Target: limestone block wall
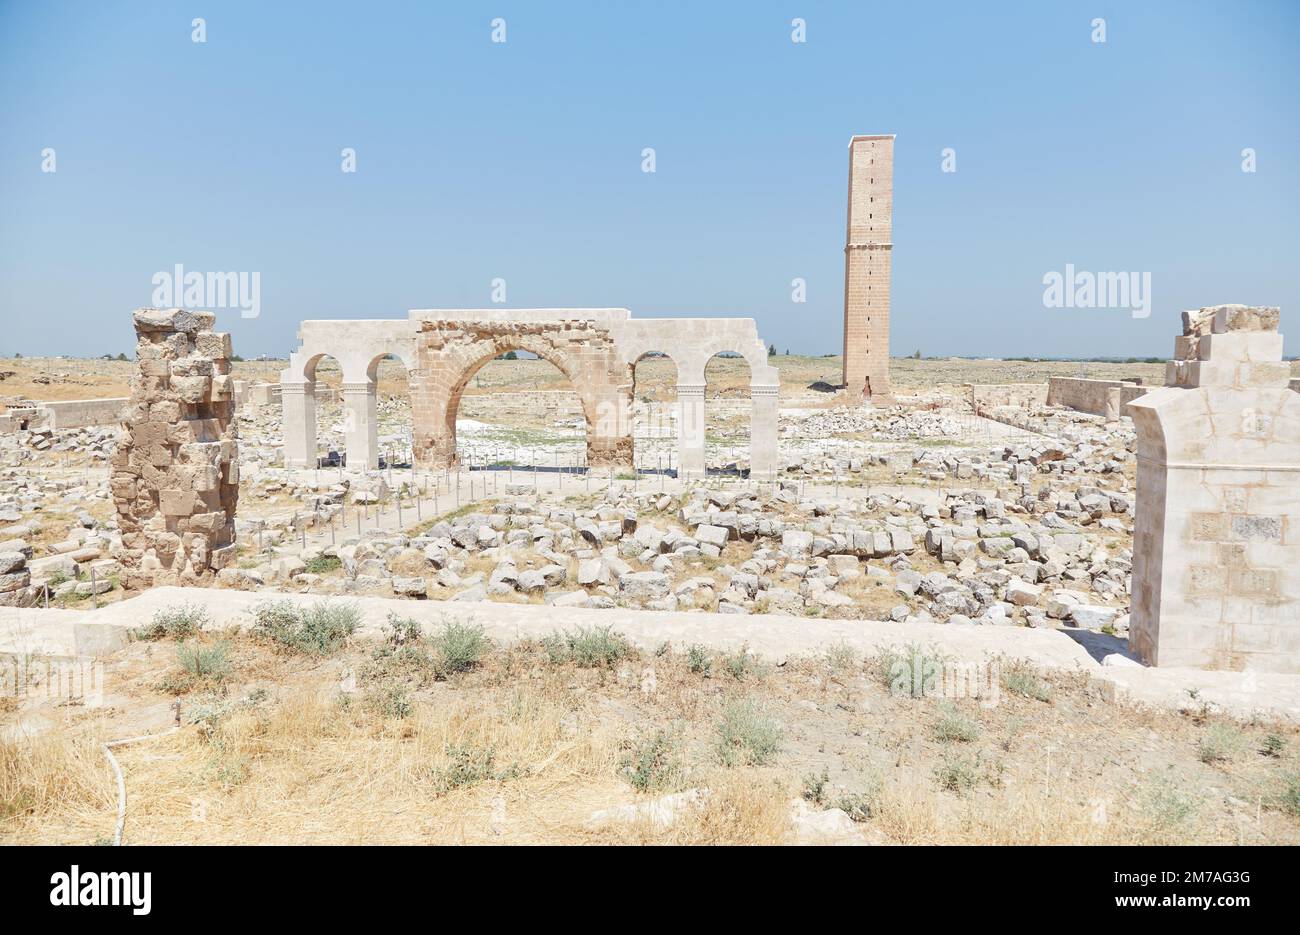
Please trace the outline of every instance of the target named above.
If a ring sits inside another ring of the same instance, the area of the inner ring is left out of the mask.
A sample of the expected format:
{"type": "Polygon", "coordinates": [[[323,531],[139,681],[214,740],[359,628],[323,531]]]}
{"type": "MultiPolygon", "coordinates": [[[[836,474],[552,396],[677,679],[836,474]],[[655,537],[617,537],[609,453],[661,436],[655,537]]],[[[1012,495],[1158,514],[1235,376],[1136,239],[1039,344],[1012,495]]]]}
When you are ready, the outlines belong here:
{"type": "Polygon", "coordinates": [[[230,368],[231,342],[228,334],[212,332],[213,314],[179,309],[141,309],[134,312],[138,365],[124,419],[126,436],[112,461],[111,487],[123,535],[123,583],[128,589],[166,584],[197,585],[209,583],[234,557],[234,521],[238,495],[238,443],[230,368]]]}
{"type": "Polygon", "coordinates": [[[1289,365],[1283,361],[1278,309],[1220,305],[1185,314],[1185,326],[1168,373],[1173,385],[1157,389],[1129,404],[1139,440],[1130,647],[1149,664],[1300,673],[1300,396],[1288,389],[1289,365]]]}
{"type": "Polygon", "coordinates": [[[1124,409],[1127,403],[1145,394],[1149,388],[1137,384],[1120,381],[1073,378],[1049,377],[1047,405],[1063,407],[1102,416],[1112,420],[1128,414],[1124,409]]]}
{"type": "Polygon", "coordinates": [[[1033,409],[1046,405],[1048,396],[1048,383],[1030,383],[1028,384],[973,384],[969,386],[969,399],[973,412],[980,413],[1001,406],[1010,406],[1027,409],[1033,409]]]}
{"type": "Polygon", "coordinates": [[[45,426],[54,430],[69,429],[108,424],[116,424],[122,420],[122,413],[129,402],[128,398],[97,399],[57,401],[41,401],[39,408],[45,419],[45,426]]]}
{"type": "Polygon", "coordinates": [[[267,406],[281,403],[281,385],[277,383],[257,383],[249,386],[247,393],[247,400],[256,406],[267,406]]]}

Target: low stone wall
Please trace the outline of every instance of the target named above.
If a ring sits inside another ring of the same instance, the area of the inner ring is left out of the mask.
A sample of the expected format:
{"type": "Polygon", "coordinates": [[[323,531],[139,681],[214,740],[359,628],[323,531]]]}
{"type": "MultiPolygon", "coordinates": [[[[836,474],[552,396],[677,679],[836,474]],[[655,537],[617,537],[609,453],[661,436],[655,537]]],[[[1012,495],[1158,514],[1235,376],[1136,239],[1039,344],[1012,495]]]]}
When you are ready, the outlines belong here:
{"type": "Polygon", "coordinates": [[[39,407],[39,417],[43,418],[45,426],[53,430],[61,430],[116,423],[122,421],[123,411],[129,402],[129,398],[110,398],[104,399],[70,400],[40,402],[39,407]]]}
{"type": "Polygon", "coordinates": [[[248,386],[247,400],[256,406],[264,406],[281,403],[281,385],[277,383],[259,383],[248,386]]]}
{"type": "Polygon", "coordinates": [[[574,391],[524,391],[467,395],[462,396],[458,417],[492,421],[492,417],[511,411],[527,412],[543,418],[552,419],[563,417],[579,417],[583,415],[580,400],[574,391]]]}
{"type": "Polygon", "coordinates": [[[1149,388],[1133,383],[1111,380],[1051,377],[1048,384],[1047,405],[1067,408],[1103,416],[1111,421],[1129,413],[1124,410],[1128,403],[1148,392],[1149,388]]]}
{"type": "Polygon", "coordinates": [[[982,414],[997,407],[1010,406],[1026,409],[1037,408],[1047,404],[1049,388],[1047,383],[1028,383],[1024,384],[969,384],[969,401],[974,412],[982,414]]]}

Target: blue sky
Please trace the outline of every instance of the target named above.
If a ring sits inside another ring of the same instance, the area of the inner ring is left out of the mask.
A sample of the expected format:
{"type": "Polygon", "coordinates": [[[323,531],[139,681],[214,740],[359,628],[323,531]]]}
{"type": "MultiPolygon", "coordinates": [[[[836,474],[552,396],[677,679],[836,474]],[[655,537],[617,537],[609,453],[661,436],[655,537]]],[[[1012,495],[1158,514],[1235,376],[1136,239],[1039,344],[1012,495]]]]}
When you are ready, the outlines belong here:
{"type": "Polygon", "coordinates": [[[261,316],[218,315],[242,355],[288,353],[300,319],[404,317],[408,308],[489,306],[492,279],[505,279],[509,306],[623,306],[642,316],[754,316],[765,339],[799,354],[840,351],[848,140],[853,133],[896,132],[892,353],[993,356],[1168,355],[1182,309],[1231,301],[1282,306],[1289,355],[1300,353],[1300,216],[1300,2],[776,3],[290,3],[0,2],[0,355],[131,351],[130,309],[150,303],[157,270],[259,271],[261,316]],[[1042,276],[1070,262],[1079,270],[1151,272],[1153,312],[1142,321],[1119,309],[1045,309],[1042,276]],[[807,303],[790,301],[793,278],[807,280],[807,303]],[[807,42],[790,42],[792,18],[806,20],[807,42]],[[340,171],[342,148],[356,149],[357,172],[340,171]],[[506,43],[491,42],[492,18],[507,20],[506,43]],[[191,42],[192,18],[206,19],[207,42],[191,42]],[[941,172],[943,148],[956,150],[957,172],[941,172]],[[1257,172],[1241,172],[1243,148],[1256,150],[1257,172]],[[643,148],[656,149],[656,173],[641,171],[643,148]],[[1094,18],[1106,19],[1106,43],[1091,42],[1094,18]],[[57,172],[41,172],[43,149],[55,149],[57,172]]]}

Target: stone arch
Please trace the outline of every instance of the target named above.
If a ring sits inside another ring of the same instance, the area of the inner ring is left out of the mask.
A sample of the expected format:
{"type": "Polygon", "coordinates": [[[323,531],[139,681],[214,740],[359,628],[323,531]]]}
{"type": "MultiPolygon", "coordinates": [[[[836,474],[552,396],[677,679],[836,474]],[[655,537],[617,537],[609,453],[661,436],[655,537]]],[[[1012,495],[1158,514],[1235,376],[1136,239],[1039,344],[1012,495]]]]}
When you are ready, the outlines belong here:
{"type": "Polygon", "coordinates": [[[417,341],[418,367],[412,379],[416,463],[426,466],[443,467],[456,465],[456,417],[466,385],[487,362],[509,351],[524,350],[553,365],[565,376],[579,399],[587,426],[587,465],[625,467],[632,464],[633,444],[630,429],[628,371],[609,332],[590,321],[570,320],[536,322],[422,320],[417,341]]]}
{"type": "Polygon", "coordinates": [[[638,440],[636,454],[639,471],[670,472],[680,464],[681,426],[678,402],[678,385],[681,368],[673,353],[666,349],[653,348],[641,351],[629,365],[630,388],[629,393],[634,435],[638,440]],[[671,368],[666,389],[661,395],[649,393],[638,369],[641,364],[657,368],[664,360],[671,368]]]}
{"type": "MultiPolygon", "coordinates": [[[[728,347],[717,350],[706,359],[702,374],[704,386],[704,409],[703,416],[705,427],[704,457],[706,473],[709,456],[708,427],[710,423],[710,412],[714,418],[715,437],[720,412],[729,412],[737,407],[736,394],[722,390],[716,369],[711,381],[708,372],[710,365],[717,361],[743,361],[747,373],[742,387],[732,387],[733,390],[743,390],[744,395],[738,398],[752,397],[752,387],[753,367],[748,357],[740,351],[728,347]]],[[[737,452],[730,452],[738,462],[750,456],[752,451],[752,407],[742,434],[743,438],[726,447],[743,449],[737,452]]],[[[716,457],[719,443],[715,442],[712,448],[716,457]]]]}
{"type": "Polygon", "coordinates": [[[346,379],[345,363],[341,355],[322,348],[303,349],[291,355],[288,365],[281,375],[281,400],[283,425],[286,441],[290,443],[285,451],[286,467],[316,467],[320,455],[319,416],[323,406],[342,399],[342,385],[337,389],[327,388],[318,377],[319,366],[327,359],[337,365],[341,381],[346,379]]]}
{"type": "Polygon", "coordinates": [[[377,403],[375,373],[379,360],[391,353],[405,364],[409,379],[416,361],[409,323],[398,321],[314,320],[303,322],[299,331],[300,347],[291,354],[288,364],[280,375],[285,467],[314,467],[316,446],[316,367],[326,355],[339,362],[342,373],[341,395],[345,410],[345,444],[348,468],[364,470],[378,468],[377,403]]]}

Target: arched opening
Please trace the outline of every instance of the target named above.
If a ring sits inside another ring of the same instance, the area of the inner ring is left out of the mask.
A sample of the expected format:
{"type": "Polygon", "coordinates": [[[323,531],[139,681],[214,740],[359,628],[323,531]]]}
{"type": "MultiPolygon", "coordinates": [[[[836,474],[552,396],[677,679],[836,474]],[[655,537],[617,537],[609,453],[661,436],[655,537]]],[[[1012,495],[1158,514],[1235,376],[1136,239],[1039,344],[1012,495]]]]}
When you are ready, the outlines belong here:
{"type": "Polygon", "coordinates": [[[677,471],[679,464],[680,428],[677,401],[678,366],[672,358],[662,351],[647,351],[632,364],[631,412],[634,441],[634,466],[640,473],[669,473],[677,471]]]}
{"type": "Polygon", "coordinates": [[[389,353],[377,356],[369,364],[366,375],[375,392],[376,443],[379,466],[410,467],[413,460],[413,420],[411,384],[406,366],[398,355],[389,353]]]}
{"type": "Polygon", "coordinates": [[[304,427],[311,454],[306,467],[338,466],[344,461],[347,439],[342,390],[343,372],[339,360],[321,352],[309,358],[304,366],[305,390],[309,403],[305,410],[308,424],[304,427]]]}
{"type": "Polygon", "coordinates": [[[557,364],[522,347],[499,344],[465,369],[453,386],[447,408],[446,428],[453,439],[456,462],[471,467],[516,467],[539,471],[572,472],[587,469],[588,427],[593,416],[568,375],[557,364]]]}
{"type": "Polygon", "coordinates": [[[748,471],[750,459],[752,409],[750,364],[740,353],[733,351],[718,351],[710,357],[705,367],[705,465],[707,473],[739,474],[748,471]]]}

